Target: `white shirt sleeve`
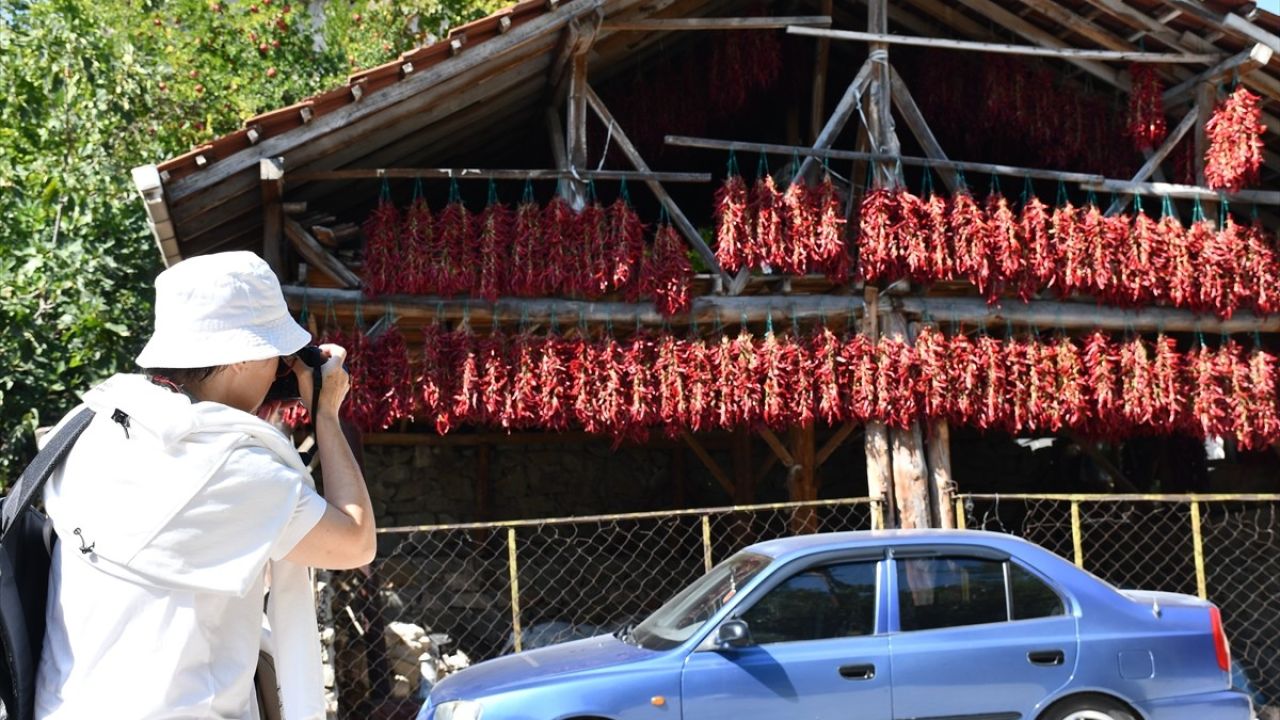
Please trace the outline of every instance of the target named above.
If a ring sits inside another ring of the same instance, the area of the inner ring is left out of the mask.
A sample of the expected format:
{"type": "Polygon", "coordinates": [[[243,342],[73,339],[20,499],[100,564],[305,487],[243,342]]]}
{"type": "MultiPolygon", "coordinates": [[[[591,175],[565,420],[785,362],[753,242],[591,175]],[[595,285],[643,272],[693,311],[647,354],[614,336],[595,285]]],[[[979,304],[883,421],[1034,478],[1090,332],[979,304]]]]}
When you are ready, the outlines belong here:
{"type": "Polygon", "coordinates": [[[304,483],[301,488],[292,517],[276,540],[271,550],[270,559],[274,561],[282,559],[320,522],[328,503],[312,488],[304,483]]]}

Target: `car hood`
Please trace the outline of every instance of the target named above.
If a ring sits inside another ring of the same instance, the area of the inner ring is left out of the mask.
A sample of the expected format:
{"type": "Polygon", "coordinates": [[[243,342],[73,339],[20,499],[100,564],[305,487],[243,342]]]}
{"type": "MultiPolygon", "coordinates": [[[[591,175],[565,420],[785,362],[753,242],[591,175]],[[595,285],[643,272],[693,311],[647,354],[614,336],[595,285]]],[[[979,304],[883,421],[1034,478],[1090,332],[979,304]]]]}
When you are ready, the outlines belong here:
{"type": "Polygon", "coordinates": [[[454,674],[440,682],[431,690],[431,701],[435,704],[457,699],[477,699],[484,696],[503,692],[556,677],[609,667],[615,667],[653,658],[658,653],[624,643],[611,635],[603,635],[505,656],[483,662],[454,674]]]}

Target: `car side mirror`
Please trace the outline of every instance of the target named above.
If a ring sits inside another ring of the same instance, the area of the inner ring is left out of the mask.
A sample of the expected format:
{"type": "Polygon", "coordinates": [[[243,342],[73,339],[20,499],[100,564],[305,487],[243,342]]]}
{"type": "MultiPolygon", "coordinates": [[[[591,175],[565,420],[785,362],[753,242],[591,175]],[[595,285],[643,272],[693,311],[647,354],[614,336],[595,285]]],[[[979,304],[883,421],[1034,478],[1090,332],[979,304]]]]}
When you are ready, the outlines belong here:
{"type": "Polygon", "coordinates": [[[716,632],[715,646],[719,650],[725,650],[749,647],[754,644],[747,621],[737,619],[731,619],[720,625],[716,632]]]}

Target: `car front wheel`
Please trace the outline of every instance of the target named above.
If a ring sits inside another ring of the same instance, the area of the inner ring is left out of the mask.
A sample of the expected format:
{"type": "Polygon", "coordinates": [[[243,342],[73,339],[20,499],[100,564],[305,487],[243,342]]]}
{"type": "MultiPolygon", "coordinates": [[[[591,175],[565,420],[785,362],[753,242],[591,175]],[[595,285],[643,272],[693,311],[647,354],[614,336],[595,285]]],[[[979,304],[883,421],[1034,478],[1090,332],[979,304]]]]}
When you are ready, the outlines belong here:
{"type": "Polygon", "coordinates": [[[1069,698],[1053,705],[1041,716],[1041,720],[1135,720],[1135,716],[1121,704],[1108,698],[1100,696],[1084,696],[1075,698],[1069,698]]]}

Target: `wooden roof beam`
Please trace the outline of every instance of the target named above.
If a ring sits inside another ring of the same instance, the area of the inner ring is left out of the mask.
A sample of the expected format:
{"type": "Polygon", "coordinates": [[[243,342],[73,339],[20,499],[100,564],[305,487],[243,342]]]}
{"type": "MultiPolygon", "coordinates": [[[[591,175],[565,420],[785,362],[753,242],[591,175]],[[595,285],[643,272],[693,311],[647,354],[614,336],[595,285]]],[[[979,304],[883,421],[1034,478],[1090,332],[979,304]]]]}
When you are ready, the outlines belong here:
{"type": "MultiPolygon", "coordinates": [[[[1061,47],[1017,45],[956,40],[945,38],[920,37],[801,27],[787,27],[788,34],[843,40],[995,53],[1057,58],[1064,59],[1074,62],[1091,61],[1108,61],[1192,64],[1215,62],[1220,56],[1176,53],[1158,53],[1133,50],[1097,50],[1061,47]]],[[[1117,73],[1111,72],[1110,77],[1122,80],[1117,73]]]]}
{"type": "Polygon", "coordinates": [[[1275,53],[1280,53],[1280,36],[1273,34],[1235,13],[1219,14],[1196,0],[1160,0],[1166,5],[1192,14],[1213,25],[1226,34],[1238,39],[1266,45],[1275,53]]]}
{"type": "MultiPolygon", "coordinates": [[[[1010,12],[991,0],[955,0],[961,4],[1003,26],[1010,31],[1039,46],[1056,49],[1067,49],[1067,45],[1049,32],[1010,12]]],[[[1131,88],[1131,84],[1127,76],[1112,69],[1103,63],[1092,60],[1063,58],[1067,61],[1111,85],[1127,91],[1131,88]]]]}
{"type": "Polygon", "coordinates": [[[771,17],[712,17],[690,18],[666,18],[621,20],[604,23],[603,31],[646,31],[669,32],[673,31],[740,30],[759,30],[780,29],[790,26],[830,27],[833,19],[828,15],[813,16],[771,17]]]}

